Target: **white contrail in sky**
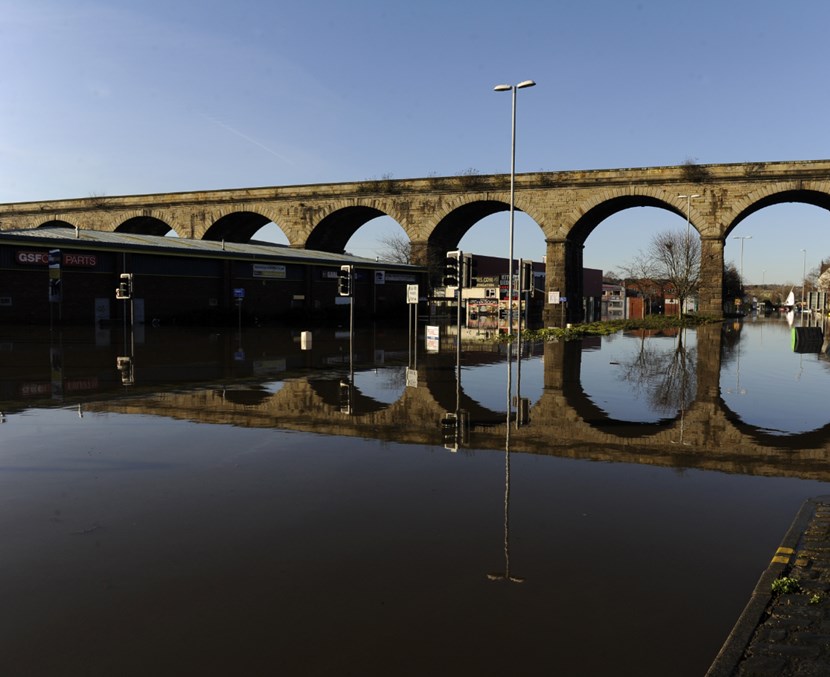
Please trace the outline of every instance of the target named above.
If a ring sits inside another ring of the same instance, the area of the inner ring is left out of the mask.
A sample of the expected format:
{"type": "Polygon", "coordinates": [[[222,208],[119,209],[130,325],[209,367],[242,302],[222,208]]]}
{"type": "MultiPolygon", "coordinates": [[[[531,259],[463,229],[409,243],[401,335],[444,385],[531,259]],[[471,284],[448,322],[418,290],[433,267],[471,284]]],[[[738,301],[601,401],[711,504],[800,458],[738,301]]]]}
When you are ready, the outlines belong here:
{"type": "Polygon", "coordinates": [[[226,130],[240,137],[271,154],[288,164],[293,165],[293,164],[289,159],[277,152],[255,139],[251,137],[223,122],[217,119],[204,114],[201,116],[226,130]]]}

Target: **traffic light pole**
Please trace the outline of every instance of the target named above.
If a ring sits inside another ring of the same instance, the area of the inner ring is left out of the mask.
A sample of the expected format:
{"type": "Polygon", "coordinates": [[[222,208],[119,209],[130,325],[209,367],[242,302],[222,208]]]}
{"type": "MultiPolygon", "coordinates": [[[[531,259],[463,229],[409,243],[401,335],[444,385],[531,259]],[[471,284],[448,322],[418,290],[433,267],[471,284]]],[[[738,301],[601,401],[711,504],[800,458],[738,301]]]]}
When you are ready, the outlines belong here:
{"type": "Polygon", "coordinates": [[[461,348],[461,338],[462,294],[462,287],[464,271],[463,270],[463,258],[462,253],[459,249],[458,256],[458,285],[456,288],[457,303],[456,324],[456,351],[457,373],[457,387],[460,386],[460,370],[461,348]]]}
{"type": "Polygon", "coordinates": [[[131,273],[121,273],[120,282],[116,290],[116,300],[129,301],[129,329],[130,333],[128,349],[127,309],[123,308],[122,312],[124,327],[124,352],[129,353],[122,357],[118,357],[116,364],[122,372],[122,384],[127,385],[134,383],[133,362],[135,351],[134,322],[134,310],[133,297],[134,293],[133,282],[133,277],[131,273]]]}

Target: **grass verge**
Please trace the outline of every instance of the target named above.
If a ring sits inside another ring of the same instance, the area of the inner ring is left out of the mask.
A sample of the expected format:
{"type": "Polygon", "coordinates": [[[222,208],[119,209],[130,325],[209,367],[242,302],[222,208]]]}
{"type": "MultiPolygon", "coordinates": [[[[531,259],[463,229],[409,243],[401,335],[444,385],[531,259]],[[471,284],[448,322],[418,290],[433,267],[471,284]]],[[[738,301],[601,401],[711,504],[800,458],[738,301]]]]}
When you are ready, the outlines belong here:
{"type": "MultiPolygon", "coordinates": [[[[553,341],[562,340],[574,340],[587,336],[608,335],[623,331],[631,331],[640,330],[652,333],[675,333],[678,329],[706,324],[723,322],[723,318],[692,315],[682,317],[657,315],[651,315],[641,319],[616,320],[576,324],[564,328],[554,327],[522,331],[522,340],[532,341],[537,340],[553,341]]],[[[512,336],[501,336],[502,341],[511,341],[516,337],[512,336]]]]}

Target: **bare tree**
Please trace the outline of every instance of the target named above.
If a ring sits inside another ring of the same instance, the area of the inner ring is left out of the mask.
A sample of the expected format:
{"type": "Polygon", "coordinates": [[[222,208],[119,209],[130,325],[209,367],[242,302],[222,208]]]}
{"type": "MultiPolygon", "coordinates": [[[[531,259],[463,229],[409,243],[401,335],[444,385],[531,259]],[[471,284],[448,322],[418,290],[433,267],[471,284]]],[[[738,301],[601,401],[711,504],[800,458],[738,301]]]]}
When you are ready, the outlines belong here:
{"type": "Polygon", "coordinates": [[[393,233],[379,238],[379,242],[382,246],[378,255],[379,259],[385,261],[408,264],[411,262],[411,242],[405,235],[398,233],[393,233]]]}
{"type": "Polygon", "coordinates": [[[651,303],[651,293],[656,285],[657,269],[652,259],[640,250],[629,264],[620,267],[618,273],[623,280],[624,285],[636,289],[647,301],[646,307],[650,309],[651,303]]]}
{"type": "Polygon", "coordinates": [[[818,281],[820,274],[821,270],[820,266],[807,271],[804,282],[805,287],[809,291],[815,291],[818,287],[818,281]]]}
{"type": "Polygon", "coordinates": [[[665,350],[664,344],[657,344],[642,333],[640,351],[629,360],[621,363],[620,379],[630,383],[636,391],[647,393],[649,400],[656,410],[664,412],[684,412],[694,400],[697,388],[696,373],[697,352],[694,348],[690,349],[686,346],[684,330],[679,330],[674,347],[671,351],[665,350]]]}
{"type": "Polygon", "coordinates": [[[659,377],[655,380],[654,387],[650,398],[653,406],[659,410],[670,412],[677,411],[682,415],[689,407],[694,400],[697,388],[696,373],[697,354],[695,348],[688,348],[685,339],[685,328],[678,332],[676,345],[672,352],[663,354],[656,360],[659,377]]]}
{"type": "Polygon", "coordinates": [[[700,280],[700,240],[688,232],[676,231],[658,233],[652,240],[649,250],[649,255],[657,269],[658,276],[667,281],[673,288],[678,298],[682,315],[685,300],[697,292],[700,280]]]}

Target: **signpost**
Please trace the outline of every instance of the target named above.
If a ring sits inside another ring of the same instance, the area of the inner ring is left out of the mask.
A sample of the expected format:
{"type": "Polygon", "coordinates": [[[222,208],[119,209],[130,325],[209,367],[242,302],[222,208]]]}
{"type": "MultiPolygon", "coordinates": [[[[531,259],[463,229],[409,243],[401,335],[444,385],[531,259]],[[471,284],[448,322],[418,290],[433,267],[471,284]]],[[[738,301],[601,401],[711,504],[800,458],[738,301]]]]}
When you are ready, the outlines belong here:
{"type": "MultiPolygon", "coordinates": [[[[48,257],[49,280],[48,293],[48,298],[50,305],[50,330],[52,325],[53,308],[53,304],[60,304],[62,299],[61,278],[61,252],[57,249],[49,250],[48,257]]],[[[58,305],[58,317],[60,321],[60,305],[58,305]]]]}
{"type": "Polygon", "coordinates": [[[240,336],[241,341],[241,315],[242,303],[244,299],[245,295],[245,288],[233,288],[233,297],[235,301],[236,305],[238,309],[238,324],[240,336]]]}
{"type": "MultiPolygon", "coordinates": [[[[407,284],[406,288],[408,311],[409,330],[408,337],[408,348],[410,356],[409,366],[412,366],[411,354],[412,356],[412,346],[414,345],[417,363],[417,346],[418,318],[417,314],[419,298],[419,288],[418,284],[407,284]]],[[[409,385],[409,375],[407,378],[407,385],[409,385]]],[[[415,379],[417,383],[417,373],[415,379]]]]}
{"type": "Polygon", "coordinates": [[[561,317],[560,322],[564,323],[565,319],[564,317],[565,307],[567,303],[567,296],[561,296],[559,291],[552,290],[548,292],[548,304],[559,304],[561,309],[561,317]]]}

